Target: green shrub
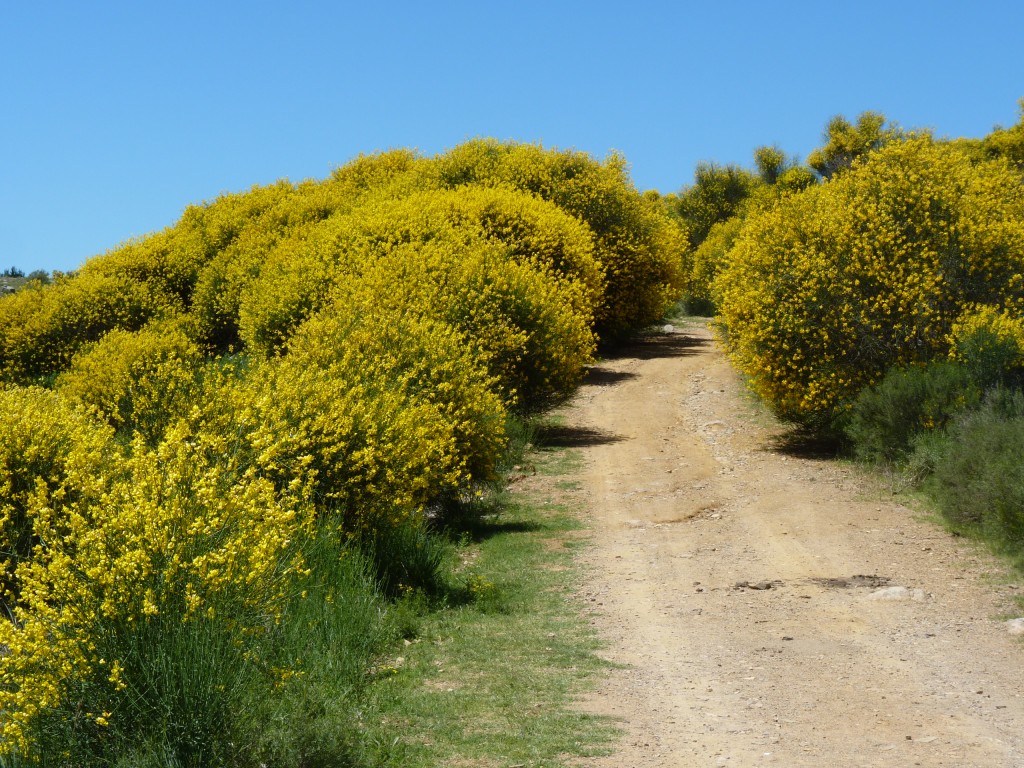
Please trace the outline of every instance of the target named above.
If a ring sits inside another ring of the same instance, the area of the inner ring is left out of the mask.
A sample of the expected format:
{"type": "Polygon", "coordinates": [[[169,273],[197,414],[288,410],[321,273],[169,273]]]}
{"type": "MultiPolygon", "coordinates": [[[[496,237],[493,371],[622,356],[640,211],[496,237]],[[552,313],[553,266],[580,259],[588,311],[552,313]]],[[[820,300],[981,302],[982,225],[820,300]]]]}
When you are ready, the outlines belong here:
{"type": "Polygon", "coordinates": [[[977,532],[1017,555],[1024,554],[1024,474],[1020,459],[1024,452],[1024,393],[1002,391],[988,399],[984,407],[963,415],[950,427],[948,437],[935,463],[934,472],[926,486],[936,500],[943,515],[956,526],[977,532]]]}
{"type": "Polygon", "coordinates": [[[368,557],[376,582],[386,595],[392,598],[407,596],[416,593],[435,596],[443,593],[448,584],[446,580],[451,571],[452,545],[431,527],[429,521],[424,516],[405,516],[396,526],[378,527],[364,533],[358,543],[368,557]]]}
{"type": "Polygon", "coordinates": [[[808,165],[827,179],[852,167],[856,161],[879,149],[889,142],[898,139],[902,136],[902,132],[898,127],[891,124],[887,127],[884,115],[875,112],[867,111],[859,115],[855,125],[841,115],[831,118],[824,133],[825,145],[812,152],[807,159],[808,165]]]}
{"type": "Polygon", "coordinates": [[[981,381],[994,384],[999,382],[1006,383],[1019,377],[1024,369],[1024,319],[1019,312],[1009,312],[993,306],[980,306],[967,311],[953,327],[951,334],[952,346],[951,357],[969,368],[981,381]]]}
{"type": "Polygon", "coordinates": [[[308,573],[296,579],[279,625],[275,628],[268,667],[291,671],[271,695],[254,689],[259,695],[242,704],[248,714],[243,741],[253,744],[253,765],[269,765],[278,768],[308,768],[356,764],[361,738],[359,721],[364,689],[370,679],[367,673],[377,656],[396,637],[387,606],[378,591],[372,566],[356,547],[346,544],[345,538],[325,527],[306,540],[301,551],[308,573]]]}
{"type": "Polygon", "coordinates": [[[747,200],[760,183],[757,176],[735,165],[720,166],[712,162],[699,162],[694,173],[694,184],[681,190],[672,203],[675,213],[686,224],[690,245],[695,249],[707,238],[714,226],[742,214],[747,200]]]}
{"type": "Polygon", "coordinates": [[[964,366],[956,363],[941,361],[925,366],[893,369],[876,385],[862,391],[850,411],[846,432],[860,458],[874,462],[898,462],[907,458],[913,450],[915,441],[922,433],[942,429],[955,415],[980,403],[983,390],[970,370],[964,366]]]}

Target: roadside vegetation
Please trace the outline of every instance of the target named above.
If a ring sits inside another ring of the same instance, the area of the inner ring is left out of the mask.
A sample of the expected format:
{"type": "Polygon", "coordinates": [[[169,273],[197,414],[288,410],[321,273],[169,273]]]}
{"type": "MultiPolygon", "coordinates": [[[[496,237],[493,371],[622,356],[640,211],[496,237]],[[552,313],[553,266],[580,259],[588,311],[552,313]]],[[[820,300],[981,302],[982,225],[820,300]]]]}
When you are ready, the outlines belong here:
{"type": "Polygon", "coordinates": [[[755,170],[701,164],[692,185],[661,202],[687,226],[693,255],[687,302],[691,308],[715,314],[719,334],[752,389],[774,412],[808,439],[827,439],[928,496],[955,530],[980,536],[1024,563],[1024,352],[1024,100],[1020,122],[980,139],[949,140],[892,125],[879,113],[866,112],[853,121],[838,116],[827,124],[823,145],[802,164],[772,146],[755,152],[755,170]]]}
{"type": "Polygon", "coordinates": [[[582,753],[600,743],[604,729],[566,708],[578,684],[596,667],[590,638],[566,614],[565,574],[544,571],[542,545],[564,535],[570,517],[501,502],[500,491],[520,431],[575,391],[599,342],[626,337],[660,318],[685,287],[686,234],[658,203],[636,192],[618,155],[599,162],[584,154],[479,139],[432,158],[400,150],[357,158],[322,181],[281,182],[191,207],[169,228],[94,257],[73,274],[28,281],[0,301],[0,736],[0,764],[14,766],[241,766],[436,765],[444,756],[504,753],[524,762],[582,753]],[[444,736],[435,719],[459,711],[444,736]]]}

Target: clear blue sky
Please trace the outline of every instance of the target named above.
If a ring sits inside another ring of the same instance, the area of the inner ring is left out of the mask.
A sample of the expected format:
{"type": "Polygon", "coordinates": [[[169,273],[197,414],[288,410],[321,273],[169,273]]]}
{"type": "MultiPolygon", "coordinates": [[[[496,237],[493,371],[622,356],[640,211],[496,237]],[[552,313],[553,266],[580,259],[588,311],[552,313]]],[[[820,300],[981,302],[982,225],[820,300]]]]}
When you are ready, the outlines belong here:
{"type": "Polygon", "coordinates": [[[173,224],[186,205],[280,179],[322,178],[355,155],[398,146],[435,154],[472,137],[488,136],[581,150],[603,158],[612,148],[626,155],[637,187],[671,192],[690,182],[699,159],[749,164],[755,146],[772,143],[803,157],[817,145],[829,116],[875,110],[906,127],[930,127],[943,136],[982,136],[996,124],[1013,125],[1024,87],[1024,4],[1020,0],[804,2],[533,2],[237,2],[3,1],[0,10],[0,268],[67,270],[125,240],[173,224]]]}

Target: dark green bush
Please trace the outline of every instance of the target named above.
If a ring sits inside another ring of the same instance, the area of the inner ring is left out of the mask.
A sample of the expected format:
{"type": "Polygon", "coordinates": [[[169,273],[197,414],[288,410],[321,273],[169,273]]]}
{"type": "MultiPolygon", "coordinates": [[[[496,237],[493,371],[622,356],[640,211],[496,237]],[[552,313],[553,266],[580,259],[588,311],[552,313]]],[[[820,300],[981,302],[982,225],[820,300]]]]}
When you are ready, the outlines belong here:
{"type": "Polygon", "coordinates": [[[1024,464],[1020,461],[1024,451],[1024,394],[1018,391],[996,390],[981,407],[958,418],[949,426],[947,438],[936,460],[933,474],[926,485],[943,515],[955,526],[977,533],[1016,554],[1024,553],[1024,464]]]}
{"type": "Polygon", "coordinates": [[[982,388],[973,372],[961,365],[940,360],[923,367],[894,368],[876,385],[863,390],[855,402],[844,429],[858,457],[874,463],[898,462],[907,458],[913,450],[915,440],[924,433],[941,429],[959,412],[978,405],[982,397],[982,388]]]}

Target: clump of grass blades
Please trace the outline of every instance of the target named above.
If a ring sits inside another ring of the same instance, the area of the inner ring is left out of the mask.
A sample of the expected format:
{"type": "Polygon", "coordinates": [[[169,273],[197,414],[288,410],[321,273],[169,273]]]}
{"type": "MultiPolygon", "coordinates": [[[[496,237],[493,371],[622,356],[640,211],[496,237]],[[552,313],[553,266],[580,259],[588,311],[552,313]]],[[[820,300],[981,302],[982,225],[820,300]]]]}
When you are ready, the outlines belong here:
{"type": "Polygon", "coordinates": [[[307,545],[304,555],[310,573],[286,607],[279,633],[274,666],[292,671],[281,683],[275,696],[249,702],[256,714],[250,722],[257,744],[258,765],[310,768],[360,765],[361,743],[359,713],[367,680],[366,672],[375,656],[395,640],[398,630],[396,622],[376,586],[372,565],[357,547],[346,546],[339,535],[324,531],[307,545]]]}

